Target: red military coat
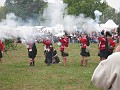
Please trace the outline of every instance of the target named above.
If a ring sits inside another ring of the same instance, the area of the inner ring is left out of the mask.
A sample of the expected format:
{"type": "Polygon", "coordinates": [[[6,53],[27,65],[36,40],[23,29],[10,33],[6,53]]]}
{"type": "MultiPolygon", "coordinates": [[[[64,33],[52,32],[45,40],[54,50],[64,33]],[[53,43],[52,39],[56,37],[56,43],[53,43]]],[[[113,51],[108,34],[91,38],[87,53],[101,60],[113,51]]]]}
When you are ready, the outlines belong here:
{"type": "Polygon", "coordinates": [[[106,46],[106,38],[104,37],[100,37],[98,38],[99,42],[99,48],[100,50],[104,50],[106,48],[105,44],[106,46]]]}
{"type": "Polygon", "coordinates": [[[113,39],[109,39],[108,42],[108,51],[113,51],[115,46],[116,46],[116,44],[114,40],[113,39]]]}
{"type": "Polygon", "coordinates": [[[86,48],[87,46],[87,38],[83,37],[81,39],[80,37],[80,42],[82,45],[81,44],[82,48],[86,48]]]}
{"type": "Polygon", "coordinates": [[[43,40],[43,44],[44,44],[46,49],[50,48],[51,43],[50,39],[45,39],[47,40],[43,40]]]}
{"type": "Polygon", "coordinates": [[[64,47],[68,47],[69,41],[70,40],[66,37],[61,39],[60,37],[59,40],[61,43],[60,51],[64,51],[64,47]]]}
{"type": "Polygon", "coordinates": [[[0,51],[4,51],[4,46],[2,42],[0,40],[0,51]]]}

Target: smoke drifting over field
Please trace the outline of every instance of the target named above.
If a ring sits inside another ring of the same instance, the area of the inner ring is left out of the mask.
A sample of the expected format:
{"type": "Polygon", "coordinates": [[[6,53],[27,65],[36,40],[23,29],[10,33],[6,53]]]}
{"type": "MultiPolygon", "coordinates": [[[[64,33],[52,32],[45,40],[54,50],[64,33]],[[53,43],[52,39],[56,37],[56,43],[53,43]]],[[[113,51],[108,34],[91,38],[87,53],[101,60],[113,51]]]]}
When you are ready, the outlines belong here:
{"type": "MultiPolygon", "coordinates": [[[[2,20],[2,22],[0,24],[0,37],[1,39],[12,38],[18,37],[18,36],[22,38],[22,39],[29,40],[34,40],[34,39],[42,34],[47,31],[48,32],[53,33],[51,34],[56,34],[61,33],[65,30],[69,33],[76,32],[78,27],[80,31],[84,30],[90,33],[90,32],[94,31],[99,30],[97,22],[91,18],[90,17],[86,18],[83,13],[78,16],[68,15],[66,10],[65,12],[65,7],[68,6],[61,1],[63,0],[54,0],[56,1],[52,3],[48,3],[48,6],[44,11],[43,17],[45,18],[45,23],[44,21],[43,27],[50,27],[48,28],[44,28],[47,30],[42,32],[43,31],[39,31],[42,29],[37,30],[33,24],[34,20],[33,22],[31,19],[26,22],[22,22],[24,21],[20,18],[15,16],[15,14],[11,13],[6,15],[6,20],[2,20]]],[[[97,20],[99,20],[99,17],[96,17],[97,20]]],[[[41,20],[40,22],[42,22],[41,20]]]]}
{"type": "MultiPolygon", "coordinates": [[[[60,24],[64,26],[65,30],[67,30],[69,32],[75,32],[75,27],[79,27],[81,29],[88,30],[86,31],[90,32],[94,30],[98,30],[98,27],[96,27],[97,23],[96,21],[91,18],[87,18],[83,15],[85,14],[80,14],[80,15],[76,17],[77,16],[69,15],[68,16],[67,11],[65,11],[65,8],[68,6],[65,4],[60,0],[56,0],[56,4],[55,2],[53,3],[48,3],[48,8],[46,8],[44,12],[44,16],[46,19],[45,26],[46,24],[50,26],[54,26],[58,24],[60,24]]],[[[96,18],[99,22],[99,16],[100,16],[100,14],[98,13],[100,11],[96,10],[99,11],[95,14],[97,15],[99,14],[96,18]]]]}

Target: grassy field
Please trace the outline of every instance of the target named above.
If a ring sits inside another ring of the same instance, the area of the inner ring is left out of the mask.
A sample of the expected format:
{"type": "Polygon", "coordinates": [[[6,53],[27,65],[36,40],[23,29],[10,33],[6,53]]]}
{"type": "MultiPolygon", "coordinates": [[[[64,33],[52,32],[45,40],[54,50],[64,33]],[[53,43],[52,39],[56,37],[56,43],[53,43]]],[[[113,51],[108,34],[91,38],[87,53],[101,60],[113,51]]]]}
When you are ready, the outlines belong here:
{"type": "Polygon", "coordinates": [[[89,58],[89,62],[88,67],[86,67],[80,66],[80,54],[79,56],[80,50],[78,44],[70,44],[69,47],[69,57],[66,59],[68,59],[67,64],[66,66],[63,66],[63,61],[59,50],[59,46],[56,44],[54,44],[58,52],[60,60],[61,60],[61,64],[51,64],[51,66],[48,66],[44,63],[43,46],[42,44],[37,44],[38,53],[36,58],[36,62],[35,66],[29,66],[29,59],[27,55],[27,50],[25,46],[20,44],[19,44],[17,50],[4,53],[3,63],[0,63],[0,90],[98,90],[91,82],[91,77],[93,73],[94,69],[95,69],[99,62],[99,59],[97,55],[98,51],[97,48],[97,44],[91,44],[91,57],[89,58]]]}

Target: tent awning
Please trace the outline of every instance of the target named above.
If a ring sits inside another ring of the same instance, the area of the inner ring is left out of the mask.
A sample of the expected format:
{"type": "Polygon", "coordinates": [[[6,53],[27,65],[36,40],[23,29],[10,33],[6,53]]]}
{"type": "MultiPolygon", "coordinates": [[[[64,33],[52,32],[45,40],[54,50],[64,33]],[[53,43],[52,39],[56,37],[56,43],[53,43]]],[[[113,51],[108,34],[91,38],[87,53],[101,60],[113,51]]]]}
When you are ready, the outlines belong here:
{"type": "Polygon", "coordinates": [[[100,24],[100,27],[105,28],[111,29],[115,29],[118,28],[118,25],[115,24],[113,20],[109,20],[104,24],[100,24]]]}

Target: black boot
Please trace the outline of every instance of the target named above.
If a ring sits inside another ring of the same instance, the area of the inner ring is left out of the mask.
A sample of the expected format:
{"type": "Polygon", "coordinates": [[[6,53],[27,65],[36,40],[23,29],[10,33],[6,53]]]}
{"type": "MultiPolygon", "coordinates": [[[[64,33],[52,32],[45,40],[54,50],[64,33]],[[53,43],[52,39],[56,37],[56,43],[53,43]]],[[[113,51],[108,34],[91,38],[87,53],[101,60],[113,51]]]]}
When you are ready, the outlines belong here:
{"type": "Polygon", "coordinates": [[[32,66],[32,62],[30,62],[30,66],[32,66]]]}
{"type": "Polygon", "coordinates": [[[33,66],[35,66],[35,61],[33,61],[33,66]]]}

